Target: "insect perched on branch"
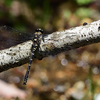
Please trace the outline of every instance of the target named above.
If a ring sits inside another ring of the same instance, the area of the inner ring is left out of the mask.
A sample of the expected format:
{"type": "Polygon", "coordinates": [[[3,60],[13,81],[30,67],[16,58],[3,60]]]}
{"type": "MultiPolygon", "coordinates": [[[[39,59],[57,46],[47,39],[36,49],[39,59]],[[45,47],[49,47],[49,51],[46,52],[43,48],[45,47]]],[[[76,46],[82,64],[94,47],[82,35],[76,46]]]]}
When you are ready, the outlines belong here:
{"type": "Polygon", "coordinates": [[[35,54],[35,52],[39,47],[41,41],[43,37],[43,30],[41,29],[37,29],[34,34],[28,33],[23,32],[16,30],[15,29],[8,26],[1,26],[0,29],[0,38],[1,44],[0,45],[0,49],[4,49],[10,47],[10,46],[14,46],[15,45],[26,41],[31,40],[33,41],[32,48],[32,50],[30,51],[32,51],[28,67],[25,75],[23,85],[26,85],[28,77],[29,72],[33,58],[35,54]],[[5,43],[6,43],[6,45],[2,45],[5,43]]]}
{"type": "MultiPolygon", "coordinates": [[[[28,56],[26,58],[30,57],[29,56],[30,49],[31,51],[31,56],[28,68],[24,79],[24,83],[22,84],[26,85],[27,81],[30,68],[31,67],[32,59],[36,58],[40,59],[42,58],[41,53],[40,55],[41,50],[46,52],[47,53],[43,54],[44,56],[49,55],[52,53],[53,55],[61,52],[62,51],[66,50],[66,47],[68,51],[69,50],[72,48],[71,40],[75,40],[73,39],[77,36],[76,35],[74,32],[70,32],[66,30],[61,32],[53,32],[52,34],[48,35],[43,34],[43,30],[39,29],[36,30],[34,34],[23,32],[19,31],[7,26],[1,26],[0,29],[0,49],[10,48],[8,47],[12,46],[16,46],[14,45],[25,42],[32,39],[33,43],[31,41],[31,44],[29,48],[30,48],[28,53],[24,53],[28,56]],[[39,51],[40,49],[40,53],[39,51]]],[[[10,54],[8,52],[7,55],[9,54],[9,55],[12,54],[11,58],[9,61],[11,60],[12,62],[13,58],[12,55],[17,55],[16,52],[17,50],[18,53],[21,49],[22,50],[20,54],[17,57],[22,58],[21,61],[23,61],[23,56],[24,55],[20,56],[22,54],[23,50],[27,51],[27,50],[20,47],[19,47],[16,49],[17,48],[13,49],[16,51],[14,53],[12,53],[12,49],[10,50],[10,54]]],[[[8,67],[2,67],[1,65],[1,71],[8,70],[6,69],[12,68],[7,66],[8,67]]],[[[20,64],[18,61],[19,66],[23,63],[20,64]]],[[[4,55],[2,57],[4,60],[4,55]]],[[[15,61],[15,65],[16,63],[17,61],[15,61]]],[[[14,56],[15,57],[16,59],[16,56],[14,56]]],[[[3,66],[2,62],[1,63],[3,66]]],[[[4,53],[6,53],[5,51],[4,53]]]]}

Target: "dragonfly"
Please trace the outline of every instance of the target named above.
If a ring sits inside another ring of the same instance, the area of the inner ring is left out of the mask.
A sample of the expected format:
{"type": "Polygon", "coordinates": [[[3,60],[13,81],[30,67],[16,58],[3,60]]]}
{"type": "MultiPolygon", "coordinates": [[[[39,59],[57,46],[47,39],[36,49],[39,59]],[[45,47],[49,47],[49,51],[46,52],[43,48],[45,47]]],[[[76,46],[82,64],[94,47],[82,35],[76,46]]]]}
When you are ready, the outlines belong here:
{"type": "MultiPolygon", "coordinates": [[[[0,48],[1,50],[4,49],[8,48],[12,46],[14,46],[21,43],[25,42],[29,40],[32,40],[33,42],[32,46],[32,50],[31,50],[32,52],[29,63],[26,73],[24,79],[23,85],[26,85],[29,73],[30,68],[31,66],[32,60],[34,56],[34,53],[38,48],[40,44],[40,41],[43,40],[43,41],[46,42],[46,39],[50,42],[50,43],[55,42],[59,40],[59,36],[54,34],[49,38],[47,38],[46,37],[45,41],[44,40],[44,37],[48,36],[48,34],[44,34],[43,30],[41,29],[36,29],[35,33],[34,34],[30,33],[24,32],[19,31],[11,27],[7,26],[1,26],[0,29],[0,48]]],[[[72,33],[67,37],[70,39],[72,39],[73,36],[77,36],[76,35],[72,33]]]]}
{"type": "Polygon", "coordinates": [[[22,32],[15,29],[11,27],[7,26],[1,26],[0,29],[0,37],[1,45],[0,43],[1,47],[0,45],[1,48],[0,49],[8,48],[8,47],[21,43],[26,41],[31,40],[33,41],[32,48],[32,52],[29,63],[26,73],[24,79],[23,85],[26,85],[29,73],[29,72],[31,65],[34,55],[34,53],[37,49],[39,47],[40,43],[43,38],[43,30],[39,28],[40,29],[36,29],[35,33],[33,34],[25,32],[22,32]],[[4,45],[5,41],[6,43],[4,47],[4,45]]]}

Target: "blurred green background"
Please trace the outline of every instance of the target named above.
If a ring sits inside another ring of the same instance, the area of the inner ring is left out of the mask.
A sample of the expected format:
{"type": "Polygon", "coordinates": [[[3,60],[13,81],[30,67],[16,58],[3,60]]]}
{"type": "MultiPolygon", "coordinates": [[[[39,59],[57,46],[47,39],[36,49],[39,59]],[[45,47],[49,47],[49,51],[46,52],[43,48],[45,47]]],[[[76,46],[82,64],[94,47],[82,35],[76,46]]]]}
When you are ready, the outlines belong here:
{"type": "MultiPolygon", "coordinates": [[[[26,86],[22,86],[23,80],[23,78],[25,74],[28,64],[23,65],[20,67],[14,68],[4,72],[0,74],[1,83],[0,88],[0,100],[6,100],[10,99],[15,98],[15,100],[69,100],[100,100],[100,87],[100,43],[95,43],[97,44],[94,44],[82,47],[75,50],[67,51],[62,53],[55,56],[50,56],[42,59],[41,61],[37,60],[33,61],[29,76],[29,78],[26,86]],[[6,84],[1,82],[6,82],[6,84]],[[1,91],[2,86],[3,90],[1,91]],[[9,86],[13,85],[13,87],[9,86]]],[[[37,28],[41,28],[43,29],[45,34],[49,33],[49,34],[56,31],[59,31],[73,27],[81,25],[85,22],[90,23],[92,22],[100,19],[100,0],[0,0],[0,26],[5,25],[11,26],[12,27],[18,30],[26,32],[34,33],[35,29],[37,28]]]]}

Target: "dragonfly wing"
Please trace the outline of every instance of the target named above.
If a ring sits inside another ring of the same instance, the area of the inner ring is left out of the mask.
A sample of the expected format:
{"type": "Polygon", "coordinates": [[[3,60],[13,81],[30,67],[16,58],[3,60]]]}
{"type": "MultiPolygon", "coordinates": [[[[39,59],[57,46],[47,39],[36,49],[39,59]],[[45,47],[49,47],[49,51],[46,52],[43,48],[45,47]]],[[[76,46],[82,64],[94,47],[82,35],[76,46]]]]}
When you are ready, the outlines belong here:
{"type": "Polygon", "coordinates": [[[0,49],[10,48],[8,47],[10,47],[18,44],[32,39],[33,35],[30,33],[22,32],[14,29],[14,28],[7,26],[1,26],[0,29],[0,49]]]}

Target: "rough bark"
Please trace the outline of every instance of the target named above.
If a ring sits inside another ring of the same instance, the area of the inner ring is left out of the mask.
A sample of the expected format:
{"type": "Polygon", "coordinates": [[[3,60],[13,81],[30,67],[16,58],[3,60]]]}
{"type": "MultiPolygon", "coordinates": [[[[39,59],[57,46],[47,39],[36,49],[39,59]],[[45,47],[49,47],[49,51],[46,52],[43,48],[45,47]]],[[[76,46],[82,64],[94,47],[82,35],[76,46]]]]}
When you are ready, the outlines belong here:
{"type": "MultiPolygon", "coordinates": [[[[82,26],[72,28],[62,31],[58,32],[54,32],[48,35],[44,36],[42,41],[41,42],[41,43],[39,48],[40,49],[35,52],[35,56],[34,59],[40,59],[47,56],[51,55],[55,55],[64,51],[66,51],[84,46],[86,45],[95,43],[100,42],[100,20],[87,24],[83,24],[82,26]]],[[[26,42],[25,42],[16,46],[11,47],[7,49],[0,51],[0,72],[2,72],[2,71],[10,69],[10,68],[17,67],[21,65],[29,62],[30,54],[31,56],[31,50],[32,42],[31,40],[26,42]]]]}

